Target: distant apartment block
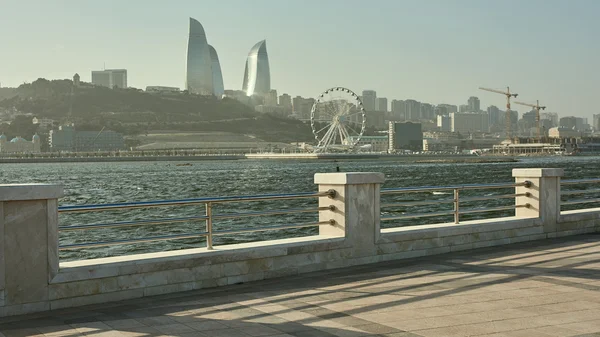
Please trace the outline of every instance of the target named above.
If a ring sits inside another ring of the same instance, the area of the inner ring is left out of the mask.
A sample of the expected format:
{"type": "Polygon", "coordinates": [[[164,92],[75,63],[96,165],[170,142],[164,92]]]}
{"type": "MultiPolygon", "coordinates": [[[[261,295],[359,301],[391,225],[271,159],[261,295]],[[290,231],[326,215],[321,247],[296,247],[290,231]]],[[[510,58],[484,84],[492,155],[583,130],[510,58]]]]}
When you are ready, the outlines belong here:
{"type": "Polygon", "coordinates": [[[440,131],[447,132],[451,131],[451,124],[450,126],[451,121],[450,117],[447,115],[438,115],[437,118],[437,126],[439,130],[440,131]]]}
{"type": "Polygon", "coordinates": [[[286,111],[291,112],[292,110],[292,98],[289,94],[285,93],[279,96],[279,105],[283,107],[286,111]]]}
{"type": "Polygon", "coordinates": [[[44,118],[40,118],[34,117],[32,120],[32,124],[37,124],[39,128],[49,130],[47,129],[51,129],[53,127],[54,121],[53,119],[44,118]]]}
{"type": "Polygon", "coordinates": [[[420,123],[406,122],[389,122],[388,134],[389,140],[389,146],[388,151],[393,152],[399,150],[404,150],[421,151],[423,144],[423,137],[422,126],[420,123]]]}
{"type": "Polygon", "coordinates": [[[381,98],[377,98],[377,102],[376,107],[377,111],[381,111],[386,112],[388,111],[388,102],[387,98],[383,97],[379,97],[381,98]]]}
{"type": "Polygon", "coordinates": [[[127,69],[105,69],[107,70],[96,71],[92,71],[92,84],[109,88],[127,88],[127,69]]]}
{"type": "Polygon", "coordinates": [[[476,132],[489,132],[489,117],[487,113],[450,113],[450,124],[452,132],[457,132],[463,135],[476,132]]]}
{"type": "Polygon", "coordinates": [[[363,90],[362,95],[362,101],[364,109],[368,112],[377,111],[376,107],[376,103],[377,99],[376,91],[372,90],[363,90]]]}

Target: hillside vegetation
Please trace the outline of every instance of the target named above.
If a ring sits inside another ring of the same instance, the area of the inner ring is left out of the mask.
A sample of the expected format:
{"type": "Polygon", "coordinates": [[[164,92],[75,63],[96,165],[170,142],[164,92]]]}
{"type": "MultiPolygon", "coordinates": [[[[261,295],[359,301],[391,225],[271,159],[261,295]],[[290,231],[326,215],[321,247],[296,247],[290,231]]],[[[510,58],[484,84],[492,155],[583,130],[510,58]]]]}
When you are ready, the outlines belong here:
{"type": "Polygon", "coordinates": [[[244,134],[250,134],[267,141],[310,141],[312,137],[310,126],[298,120],[257,113],[251,108],[233,99],[225,98],[220,100],[214,97],[190,95],[185,93],[165,95],[151,94],[134,89],[112,89],[97,87],[84,83],[78,87],[73,86],[72,80],[52,80],[38,79],[32,83],[24,84],[16,88],[16,96],[0,100],[0,108],[14,108],[23,113],[31,113],[37,117],[54,119],[62,123],[70,121],[75,123],[80,129],[94,130],[104,127],[130,135],[144,134],[154,130],[197,131],[220,131],[244,134]]]}

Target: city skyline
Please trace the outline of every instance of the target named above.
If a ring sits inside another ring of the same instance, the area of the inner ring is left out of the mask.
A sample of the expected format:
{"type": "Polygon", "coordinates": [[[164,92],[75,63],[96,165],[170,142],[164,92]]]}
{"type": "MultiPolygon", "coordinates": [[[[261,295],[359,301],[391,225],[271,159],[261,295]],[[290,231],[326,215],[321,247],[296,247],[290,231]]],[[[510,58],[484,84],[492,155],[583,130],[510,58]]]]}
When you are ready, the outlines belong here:
{"type": "Polygon", "coordinates": [[[482,106],[503,106],[503,97],[479,92],[478,86],[502,88],[509,84],[523,101],[532,102],[537,100],[563,116],[574,115],[590,118],[597,111],[587,105],[595,96],[594,83],[600,72],[594,57],[599,52],[594,35],[600,27],[593,19],[599,12],[600,4],[594,1],[509,1],[503,4],[473,1],[449,2],[379,1],[367,4],[331,0],[325,3],[310,0],[300,3],[282,3],[275,1],[198,4],[191,1],[183,1],[174,6],[163,4],[139,7],[136,1],[125,3],[109,0],[99,3],[75,3],[64,0],[51,4],[41,1],[20,2],[9,0],[0,14],[0,29],[13,32],[3,37],[3,56],[0,62],[0,84],[13,87],[43,77],[48,79],[69,78],[76,72],[82,74],[82,81],[90,82],[89,71],[103,68],[126,68],[129,72],[129,85],[140,88],[152,85],[182,87],[184,82],[185,18],[195,16],[210,32],[210,42],[219,52],[226,89],[239,89],[248,43],[266,38],[270,43],[272,87],[295,96],[314,97],[326,88],[341,84],[358,91],[371,87],[388,100],[411,98],[422,102],[464,104],[464,97],[478,96],[482,106]],[[534,24],[530,12],[543,16],[545,24],[534,24]],[[348,20],[331,20],[334,10],[340,11],[348,20]],[[153,22],[152,26],[144,25],[144,30],[135,29],[142,22],[153,22]],[[29,25],[22,25],[26,15],[29,25]]]}

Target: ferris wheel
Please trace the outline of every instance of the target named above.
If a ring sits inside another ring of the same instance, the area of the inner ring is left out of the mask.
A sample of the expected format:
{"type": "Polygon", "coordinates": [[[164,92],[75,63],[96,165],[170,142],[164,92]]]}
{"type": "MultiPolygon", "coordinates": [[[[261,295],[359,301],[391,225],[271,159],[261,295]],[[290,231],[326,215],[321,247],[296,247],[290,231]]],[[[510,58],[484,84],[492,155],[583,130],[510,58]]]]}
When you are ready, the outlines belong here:
{"type": "Polygon", "coordinates": [[[352,149],[357,145],[365,130],[366,126],[366,116],[364,107],[359,97],[352,91],[346,88],[340,87],[335,87],[326,90],[316,99],[312,107],[311,114],[311,127],[317,143],[315,152],[324,152],[328,150],[348,150],[352,149]]]}

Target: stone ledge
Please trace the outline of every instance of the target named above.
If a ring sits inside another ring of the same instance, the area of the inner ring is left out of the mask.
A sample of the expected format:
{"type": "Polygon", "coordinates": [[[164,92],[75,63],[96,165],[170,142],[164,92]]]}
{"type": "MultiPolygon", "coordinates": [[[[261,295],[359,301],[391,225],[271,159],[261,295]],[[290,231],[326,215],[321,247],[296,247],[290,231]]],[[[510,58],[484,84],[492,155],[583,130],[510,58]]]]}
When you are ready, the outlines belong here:
{"type": "Polygon", "coordinates": [[[574,210],[566,211],[562,211],[559,216],[558,223],[582,221],[587,220],[596,220],[600,219],[600,208],[590,208],[588,209],[574,210]]]}
{"type": "Polygon", "coordinates": [[[305,252],[310,251],[311,245],[316,251],[340,249],[347,246],[344,238],[335,238],[319,236],[305,237],[248,243],[219,246],[212,251],[205,248],[187,249],[183,250],[133,255],[105,258],[64,262],[60,264],[59,272],[50,283],[53,284],[86,280],[143,273],[220,264],[231,262],[244,261],[282,256],[289,256],[288,248],[295,252],[301,251],[305,252]]]}
{"type": "Polygon", "coordinates": [[[62,185],[44,184],[33,183],[31,184],[0,184],[0,202],[5,201],[19,201],[32,200],[55,199],[62,197],[64,193],[62,185]]]}
{"type": "Polygon", "coordinates": [[[405,241],[440,238],[463,235],[482,234],[490,232],[507,231],[528,228],[534,228],[542,226],[539,218],[528,218],[506,217],[504,218],[497,218],[466,221],[459,224],[449,223],[426,225],[411,226],[382,229],[380,238],[378,243],[381,244],[405,241]]]}
{"type": "Polygon", "coordinates": [[[331,185],[338,185],[361,184],[383,184],[385,180],[385,176],[383,173],[367,172],[350,172],[346,173],[316,173],[314,177],[314,184],[331,185]]]}
{"type": "Polygon", "coordinates": [[[522,168],[518,169],[513,169],[512,172],[513,177],[525,178],[529,177],[533,178],[550,177],[560,177],[564,176],[564,170],[561,168],[522,168]]]}

